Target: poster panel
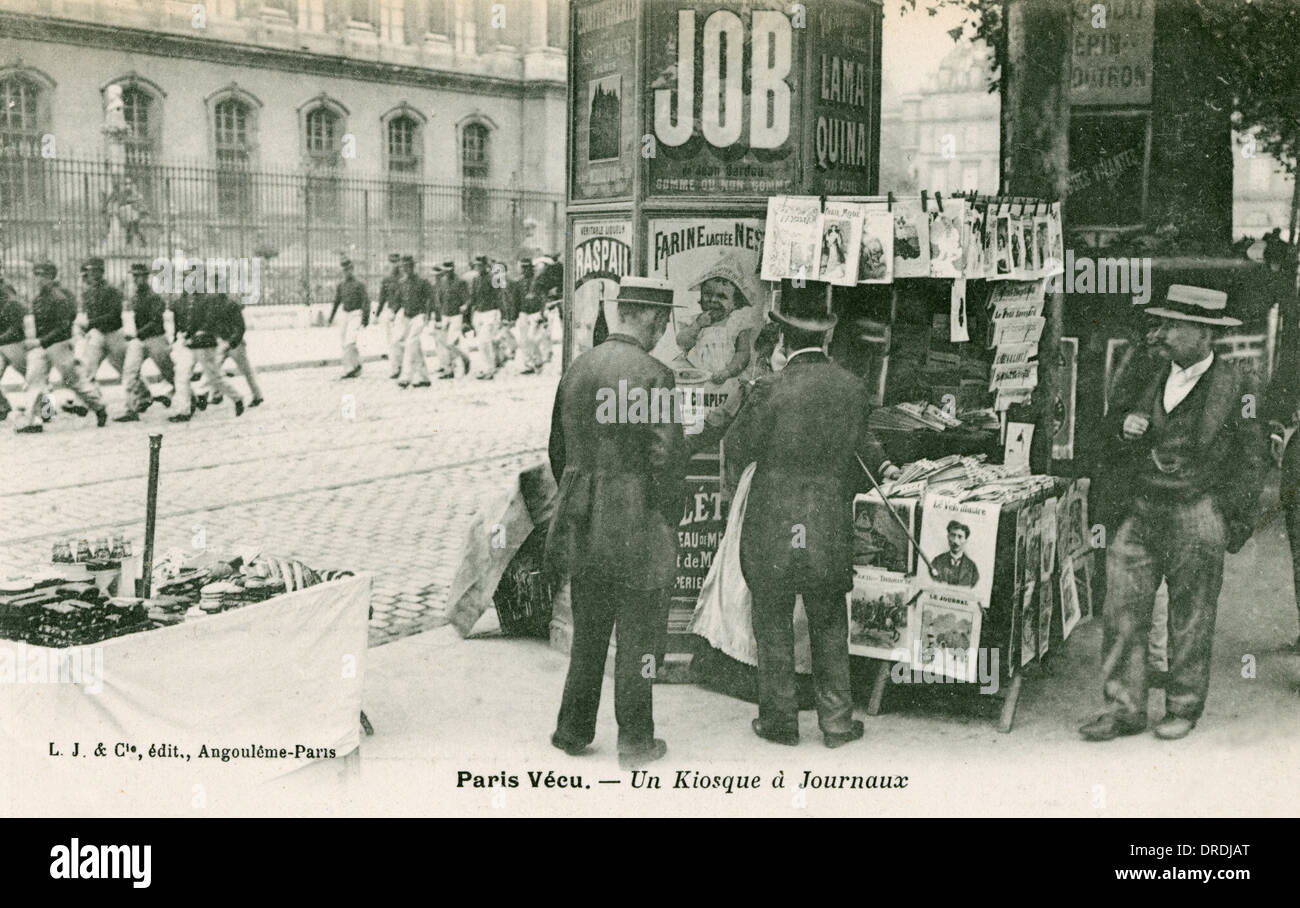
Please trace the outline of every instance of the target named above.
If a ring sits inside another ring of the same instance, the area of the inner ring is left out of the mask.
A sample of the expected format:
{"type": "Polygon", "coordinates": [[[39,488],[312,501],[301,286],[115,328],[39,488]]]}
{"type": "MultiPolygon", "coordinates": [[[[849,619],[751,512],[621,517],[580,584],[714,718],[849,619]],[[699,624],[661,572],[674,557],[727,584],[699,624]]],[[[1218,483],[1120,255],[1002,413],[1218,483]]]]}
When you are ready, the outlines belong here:
{"type": "Polygon", "coordinates": [[[804,130],[804,156],[808,191],[821,195],[867,194],[876,191],[874,170],[879,146],[878,99],[881,14],[879,5],[823,0],[815,5],[807,4],[808,11],[816,16],[809,53],[809,121],[804,130]]]}
{"type": "Polygon", "coordinates": [[[977,681],[977,656],[980,640],[982,614],[980,606],[970,597],[946,591],[929,590],[921,593],[917,602],[916,639],[913,645],[913,669],[928,672],[966,682],[977,681]]]}
{"type": "Polygon", "coordinates": [[[1100,5],[1084,0],[1074,0],[1071,4],[1071,46],[1070,103],[1075,106],[1092,105],[1146,105],[1151,103],[1151,84],[1153,60],[1155,0],[1132,0],[1128,2],[1100,5]]]}
{"type": "Polygon", "coordinates": [[[849,654],[889,661],[910,661],[913,645],[914,608],[909,604],[911,588],[905,574],[855,566],[853,588],[847,595],[849,614],[849,654]]]}
{"type": "Polygon", "coordinates": [[[593,338],[599,314],[604,310],[606,331],[612,330],[619,282],[622,277],[631,274],[632,252],[632,223],[627,219],[577,220],[573,225],[573,249],[570,258],[573,279],[571,324],[568,336],[570,361],[593,347],[593,338]]]}
{"type": "Polygon", "coordinates": [[[1074,458],[1076,398],[1078,371],[1078,351],[1079,339],[1075,337],[1061,337],[1058,346],[1058,384],[1052,417],[1053,421],[1052,455],[1053,459],[1069,460],[1074,458]]]}
{"type": "Polygon", "coordinates": [[[690,393],[693,420],[703,419],[715,408],[738,403],[739,384],[770,370],[771,350],[762,345],[776,339],[760,334],[771,306],[771,287],[759,275],[765,226],[762,218],[651,218],[647,230],[647,268],[649,276],[665,279],[675,287],[674,310],[667,330],[651,354],[674,369],[677,386],[690,393]]]}
{"type": "Polygon", "coordinates": [[[572,139],[573,145],[571,199],[587,200],[631,195],[635,161],[640,145],[635,98],[636,22],[638,7],[636,0],[577,0],[572,7],[571,67],[572,139]]]}
{"type": "Polygon", "coordinates": [[[1000,503],[991,501],[962,501],[939,495],[927,495],[922,508],[921,533],[921,550],[929,560],[932,570],[917,570],[922,586],[933,588],[956,588],[987,608],[990,599],[994,569],[1000,503]]]}
{"type": "Polygon", "coordinates": [[[695,196],[700,194],[771,195],[794,191],[798,185],[798,131],[805,99],[800,77],[808,28],[795,28],[782,4],[768,0],[688,3],[683,0],[647,0],[645,7],[645,49],[644,133],[653,139],[653,154],[646,157],[647,194],[654,196],[695,196]]]}
{"type": "Polygon", "coordinates": [[[917,499],[883,499],[874,491],[856,496],[853,503],[854,539],[853,558],[854,564],[905,574],[912,573],[915,562],[916,514],[917,499]],[[890,514],[891,509],[898,520],[890,514]]]}

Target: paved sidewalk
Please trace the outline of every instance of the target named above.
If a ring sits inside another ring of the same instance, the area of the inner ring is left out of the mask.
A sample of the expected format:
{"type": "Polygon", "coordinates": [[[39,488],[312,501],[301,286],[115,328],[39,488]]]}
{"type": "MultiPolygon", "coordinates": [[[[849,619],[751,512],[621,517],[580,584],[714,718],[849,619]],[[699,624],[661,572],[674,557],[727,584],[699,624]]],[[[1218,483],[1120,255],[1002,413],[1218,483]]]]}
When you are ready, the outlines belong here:
{"type": "MultiPolygon", "coordinates": [[[[60,415],[41,436],[17,436],[5,424],[0,433],[0,460],[7,468],[0,496],[0,577],[48,560],[53,542],[70,535],[125,532],[137,547],[142,544],[150,433],[163,433],[157,540],[159,550],[200,545],[223,552],[250,541],[321,567],[356,568],[376,571],[371,641],[376,644],[443,623],[446,593],[459,561],[465,533],[475,513],[501,495],[517,472],[543,461],[558,364],[552,363],[543,377],[503,374],[490,383],[463,379],[402,391],[387,379],[383,364],[369,364],[361,380],[340,382],[333,367],[269,373],[262,378],[267,402],[236,420],[229,402],[200,413],[188,424],[171,424],[153,407],[142,422],[95,428],[93,420],[60,415]]],[[[110,411],[120,412],[122,389],[107,388],[110,411]]]]}

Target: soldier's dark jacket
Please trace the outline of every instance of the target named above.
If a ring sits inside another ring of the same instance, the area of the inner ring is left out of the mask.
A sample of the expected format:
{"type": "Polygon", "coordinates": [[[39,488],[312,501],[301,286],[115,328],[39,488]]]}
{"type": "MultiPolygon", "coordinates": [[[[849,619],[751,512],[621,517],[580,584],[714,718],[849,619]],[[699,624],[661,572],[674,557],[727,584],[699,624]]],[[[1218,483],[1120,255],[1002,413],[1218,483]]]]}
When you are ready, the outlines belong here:
{"type": "Polygon", "coordinates": [[[396,294],[396,301],[399,309],[409,318],[413,318],[423,315],[427,315],[433,313],[434,299],[433,288],[426,279],[418,275],[411,275],[409,279],[404,279],[398,283],[396,294]]]}
{"type": "Polygon", "coordinates": [[[54,284],[39,291],[32,301],[32,307],[38,341],[42,347],[48,347],[71,338],[73,324],[77,316],[76,304],[71,295],[60,285],[54,284]]]}
{"type": "Polygon", "coordinates": [[[101,281],[90,285],[83,291],[82,298],[90,330],[98,330],[105,334],[120,330],[122,326],[123,295],[114,285],[101,281]]]}
{"type": "Polygon", "coordinates": [[[355,276],[349,276],[340,281],[336,287],[335,299],[330,316],[331,321],[335,316],[340,307],[346,312],[361,311],[363,325],[368,325],[369,317],[369,302],[365,287],[355,276]]]}
{"type": "Polygon", "coordinates": [[[0,346],[23,342],[25,335],[23,322],[25,315],[25,309],[15,297],[5,294],[0,294],[0,346]]]}
{"type": "Polygon", "coordinates": [[[142,341],[165,333],[164,316],[166,305],[161,296],[147,286],[142,290],[137,290],[133,299],[133,308],[135,315],[136,337],[142,341]]]}

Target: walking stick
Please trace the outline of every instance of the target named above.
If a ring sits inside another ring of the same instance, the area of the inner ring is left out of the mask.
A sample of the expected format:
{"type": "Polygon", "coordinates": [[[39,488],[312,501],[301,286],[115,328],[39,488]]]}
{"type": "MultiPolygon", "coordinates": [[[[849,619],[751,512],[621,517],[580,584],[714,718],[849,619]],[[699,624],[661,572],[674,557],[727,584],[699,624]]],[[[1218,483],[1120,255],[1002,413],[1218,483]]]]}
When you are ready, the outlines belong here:
{"type": "Polygon", "coordinates": [[[898,515],[889,504],[888,500],[871,472],[864,463],[860,455],[855,453],[855,458],[868,477],[876,491],[880,496],[888,512],[903,530],[906,537],[915,545],[919,557],[924,561],[933,577],[934,569],[932,564],[912,538],[910,529],[906,526],[898,515]]]}
{"type": "Polygon", "coordinates": [[[139,594],[141,598],[149,598],[151,591],[151,579],[154,545],[160,453],[162,434],[151,434],[149,438],[149,451],[150,459],[148,479],[145,532],[143,555],[143,574],[139,586],[139,594]]]}

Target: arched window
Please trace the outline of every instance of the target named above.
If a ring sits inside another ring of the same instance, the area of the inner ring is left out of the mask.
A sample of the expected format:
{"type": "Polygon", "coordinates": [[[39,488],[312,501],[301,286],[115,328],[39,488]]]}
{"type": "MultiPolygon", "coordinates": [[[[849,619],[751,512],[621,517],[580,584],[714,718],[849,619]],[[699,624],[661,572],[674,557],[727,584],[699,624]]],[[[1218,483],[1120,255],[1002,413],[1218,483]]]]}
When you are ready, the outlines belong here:
{"type": "Polygon", "coordinates": [[[156,156],[158,135],[156,128],[154,95],[137,86],[126,86],[122,93],[123,111],[128,130],[126,141],[127,165],[146,165],[153,161],[156,156]]]}
{"type": "Polygon", "coordinates": [[[462,176],[468,180],[485,180],[489,177],[490,162],[489,153],[490,131],[484,123],[471,122],[462,128],[461,145],[462,176]]]}
{"type": "Polygon", "coordinates": [[[341,137],[340,118],[336,112],[325,106],[318,106],[307,113],[305,120],[305,145],[308,157],[314,165],[334,167],[338,162],[339,146],[341,137]]]}
{"type": "Polygon", "coordinates": [[[38,124],[39,112],[38,100],[40,89],[33,81],[18,75],[12,75],[0,81],[0,146],[8,153],[39,153],[40,128],[38,124]]]}
{"type": "Polygon", "coordinates": [[[422,166],[420,125],[413,116],[399,114],[387,122],[387,164],[389,172],[395,174],[418,174],[422,166]]]}
{"type": "Polygon", "coordinates": [[[231,97],[219,102],[214,106],[214,130],[217,165],[246,165],[251,161],[253,144],[253,124],[251,106],[240,99],[231,97]]]}
{"type": "Polygon", "coordinates": [[[0,72],[0,211],[10,211],[43,205],[45,183],[41,144],[47,130],[49,95],[53,82],[39,73],[25,69],[12,69],[0,72]]]}

